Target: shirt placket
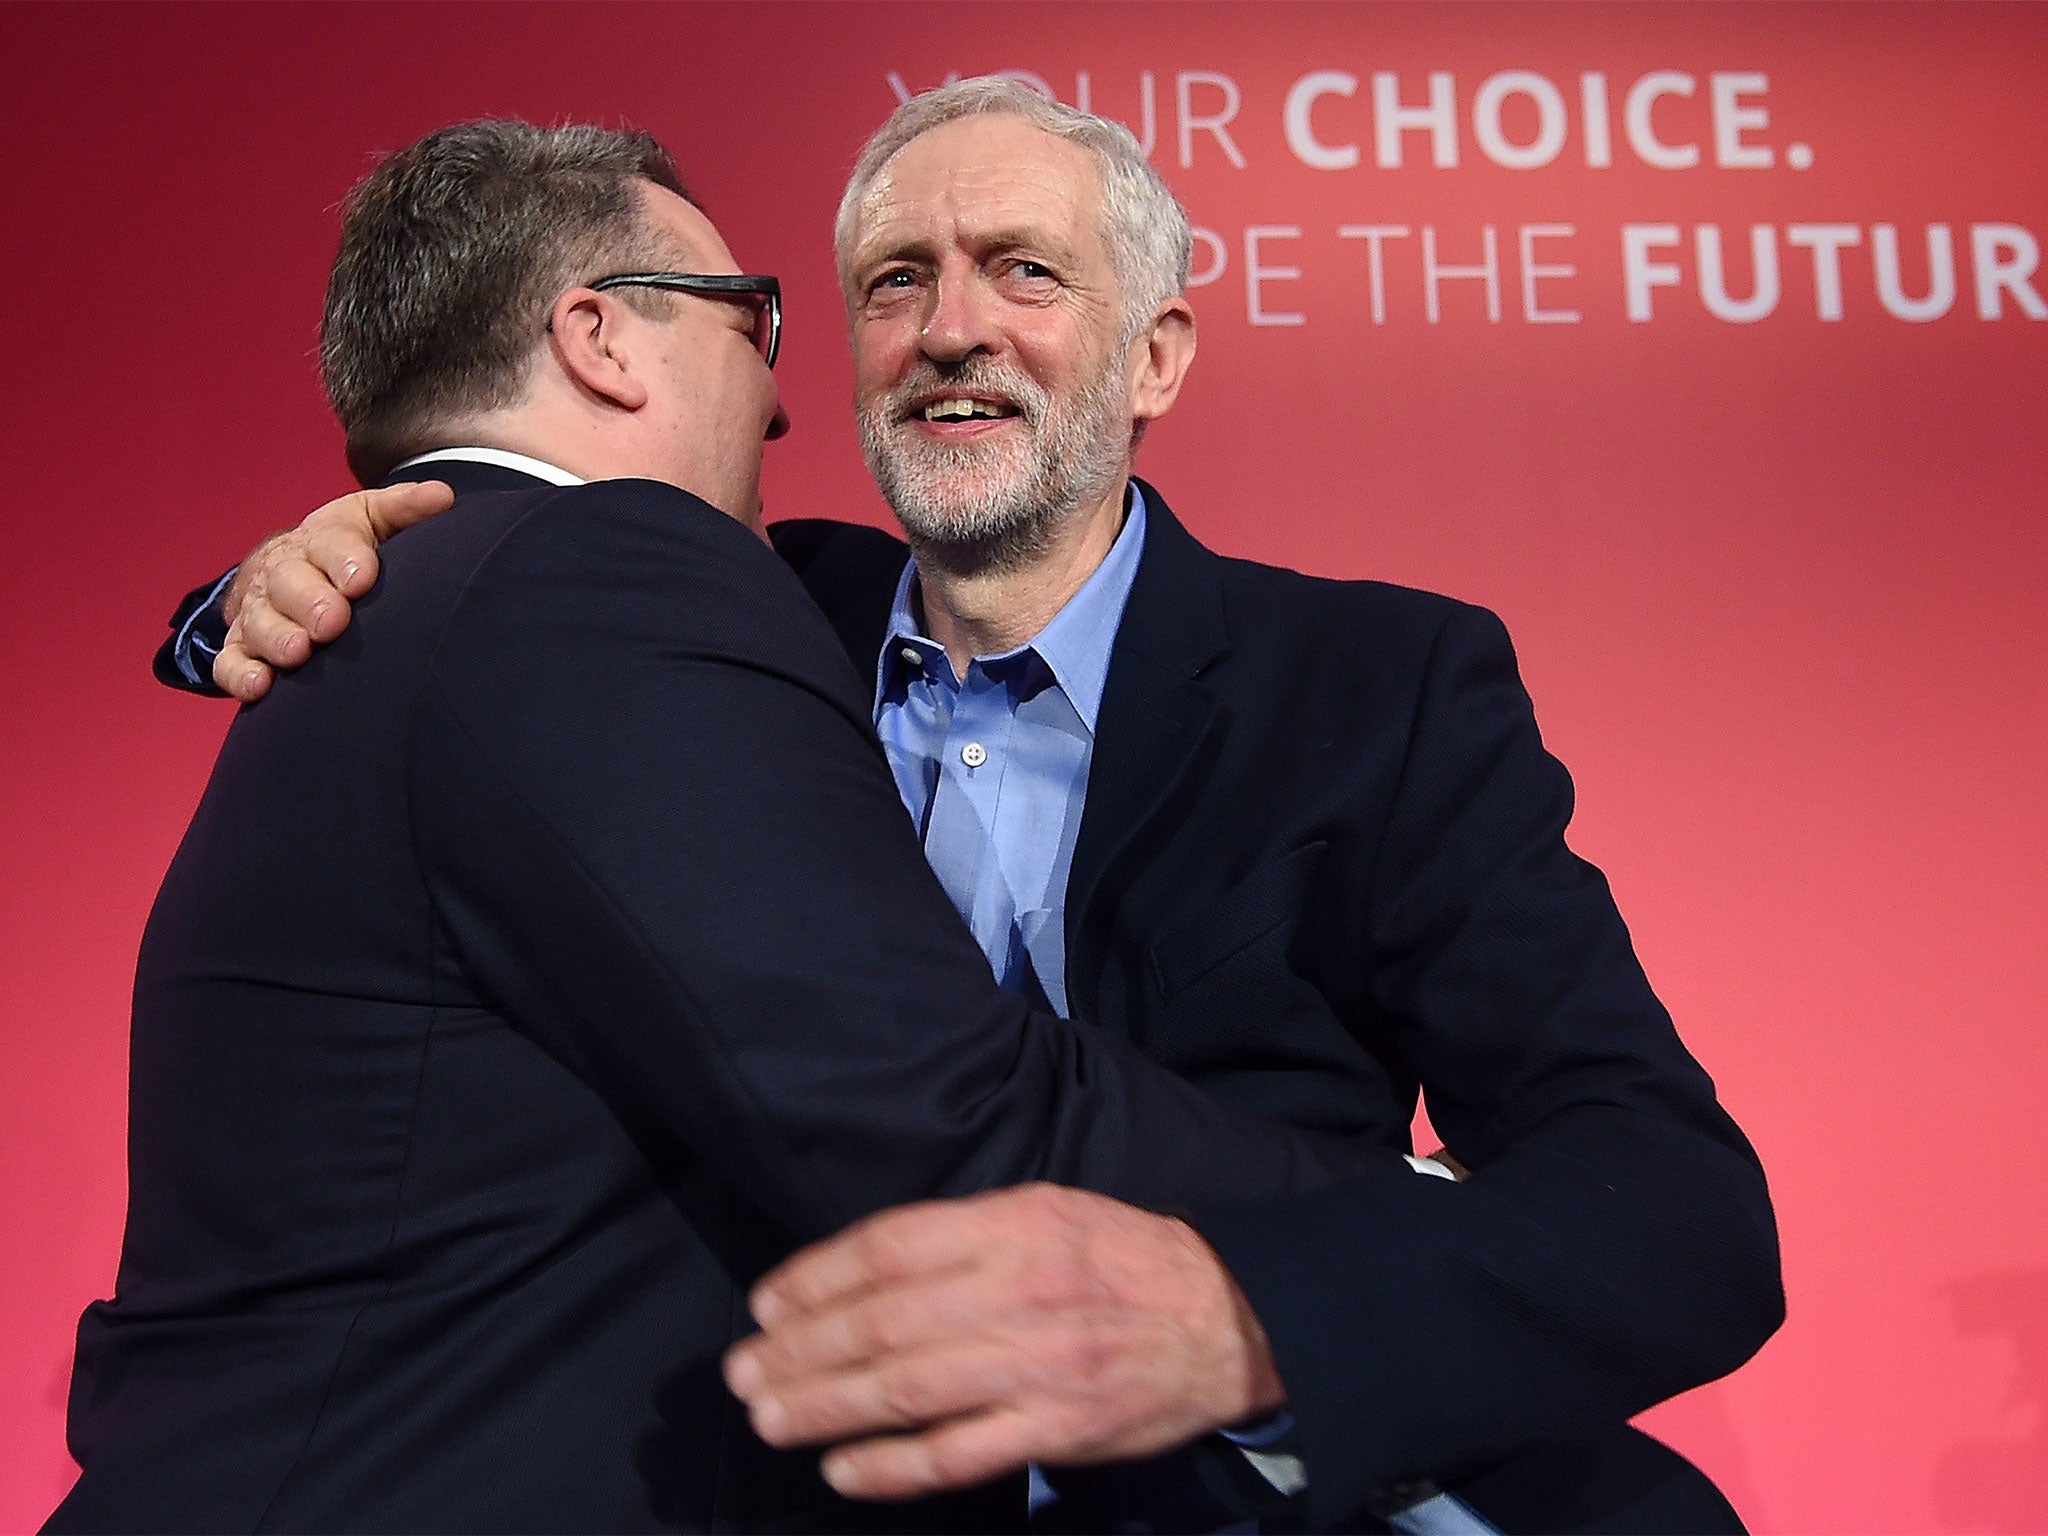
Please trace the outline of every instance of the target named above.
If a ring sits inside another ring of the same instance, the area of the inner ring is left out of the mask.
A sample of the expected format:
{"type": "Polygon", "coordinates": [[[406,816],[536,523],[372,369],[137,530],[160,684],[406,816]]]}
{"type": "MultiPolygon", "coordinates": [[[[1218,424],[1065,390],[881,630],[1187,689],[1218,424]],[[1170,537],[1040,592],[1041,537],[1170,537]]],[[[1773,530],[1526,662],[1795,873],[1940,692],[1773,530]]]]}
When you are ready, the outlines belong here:
{"type": "Polygon", "coordinates": [[[972,663],[956,694],[945,734],[925,839],[927,857],[985,953],[998,980],[1010,985],[1015,967],[1011,941],[1015,904],[997,858],[996,843],[1011,721],[1007,687],[972,663]]]}

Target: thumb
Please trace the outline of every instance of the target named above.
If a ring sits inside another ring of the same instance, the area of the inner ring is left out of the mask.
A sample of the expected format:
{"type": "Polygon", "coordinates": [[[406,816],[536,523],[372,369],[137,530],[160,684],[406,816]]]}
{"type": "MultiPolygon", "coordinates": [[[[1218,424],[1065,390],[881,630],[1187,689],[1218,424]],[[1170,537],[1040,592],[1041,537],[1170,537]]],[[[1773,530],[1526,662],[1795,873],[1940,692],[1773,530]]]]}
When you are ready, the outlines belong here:
{"type": "Polygon", "coordinates": [[[382,543],[397,533],[447,509],[454,501],[454,491],[440,480],[403,483],[362,492],[362,510],[378,543],[382,543]]]}

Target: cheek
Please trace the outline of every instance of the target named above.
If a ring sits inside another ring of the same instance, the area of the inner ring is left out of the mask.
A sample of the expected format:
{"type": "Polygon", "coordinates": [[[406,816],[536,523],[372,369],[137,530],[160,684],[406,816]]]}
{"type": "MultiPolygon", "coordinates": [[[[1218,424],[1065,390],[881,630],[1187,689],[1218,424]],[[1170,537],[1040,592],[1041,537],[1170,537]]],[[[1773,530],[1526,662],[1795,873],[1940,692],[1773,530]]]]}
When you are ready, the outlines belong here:
{"type": "Polygon", "coordinates": [[[919,329],[916,321],[907,315],[900,318],[862,320],[858,323],[852,337],[856,388],[862,398],[888,389],[901,380],[917,358],[919,329]]]}
{"type": "Polygon", "coordinates": [[[1092,335],[1057,315],[1014,317],[1007,329],[1007,339],[1021,366],[1034,378],[1049,389],[1060,390],[1092,379],[1106,363],[1107,349],[1092,335]]]}

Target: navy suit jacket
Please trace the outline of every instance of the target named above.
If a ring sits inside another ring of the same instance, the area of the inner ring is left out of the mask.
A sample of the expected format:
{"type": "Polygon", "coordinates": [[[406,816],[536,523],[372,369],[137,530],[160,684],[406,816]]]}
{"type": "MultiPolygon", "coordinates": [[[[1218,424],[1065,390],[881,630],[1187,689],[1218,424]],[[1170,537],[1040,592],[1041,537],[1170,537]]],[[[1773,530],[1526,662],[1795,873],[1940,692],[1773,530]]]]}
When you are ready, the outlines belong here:
{"type": "Polygon", "coordinates": [[[744,1287],[791,1249],[887,1205],[1042,1177],[1169,1209],[1296,1189],[1397,1161],[1383,1145],[1356,1148],[1233,1113],[1142,1058],[1135,1042],[1035,1012],[1001,988],[926,864],[870,728],[868,690],[785,564],[738,525],[677,489],[637,480],[560,489],[483,465],[441,465],[458,505],[389,545],[378,585],[345,635],[236,720],[147,925],[133,1007],[129,1218],[116,1294],[82,1319],[69,1423],[81,1480],[50,1521],[54,1530],[521,1530],[1006,1528],[1022,1521],[1022,1481],[922,1507],[849,1505],[828,1492],[809,1453],[776,1455],[754,1438],[719,1376],[720,1353],[747,1328],[744,1287]]]}
{"type": "MultiPolygon", "coordinates": [[[[1605,1521],[1646,1529],[1665,1517],[1669,1465],[1610,1433],[1638,1409],[1734,1368],[1783,1316],[1774,1227],[1760,1167],[1647,985],[1602,877],[1565,847],[1572,786],[1542,745],[1503,627],[1485,610],[1381,583],[1326,581],[1216,555],[1197,544],[1148,485],[1148,540],[1113,655],[1066,905],[1068,988],[1076,1012],[1229,1102],[1293,1124],[1360,1135],[1387,1155],[1359,1176],[1310,1192],[1194,1199],[1187,1209],[1245,1288],[1273,1340],[1311,1479],[1305,1503],[1282,1514],[1321,1527],[1370,1527],[1377,1494],[1410,1479],[1456,1480],[1510,1529],[1523,1509],[1544,1529],[1605,1521]],[[1461,1187],[1413,1175],[1398,1161],[1423,1084],[1435,1127],[1475,1176],[1461,1187]]],[[[872,676],[905,546],[875,529],[798,521],[770,531],[865,679],[872,676]]],[[[1115,1512],[1121,1491],[1160,1484],[1084,1477],[1069,1509],[1115,1512]]],[[[181,683],[168,644],[156,673],[181,683]]]]}
{"type": "MultiPolygon", "coordinates": [[[[1309,1475],[1307,1520],[1320,1528],[1358,1520],[1380,1490],[1419,1478],[1447,1482],[1505,1463],[1497,1512],[1512,1521],[1526,1494],[1560,1525],[1577,1517],[1572,1482],[1592,1474],[1575,1454],[1529,1472],[1521,1453],[1599,1436],[1642,1408],[1735,1368],[1783,1318],[1774,1220],[1760,1165],[1649,987],[1603,877],[1564,843],[1574,797],[1567,771],[1544,750],[1505,628],[1486,610],[1388,584],[1323,580],[1210,553],[1147,485],[1148,539],[1113,652],[1066,902],[1067,987],[1073,1010],[1231,1103],[1295,1125],[1366,1136],[1405,1152],[1421,1085],[1434,1127],[1474,1176],[1462,1186],[1389,1168],[1311,1193],[1203,1205],[1193,1219],[1227,1262],[1272,1337],[1309,1475]]],[[[776,541],[869,677],[906,551],[887,535],[828,523],[782,524],[776,541]]],[[[1642,1474],[1641,1446],[1621,1446],[1621,1480],[1642,1474]]],[[[1699,1507],[1673,1492],[1681,1525],[1699,1507]]]]}

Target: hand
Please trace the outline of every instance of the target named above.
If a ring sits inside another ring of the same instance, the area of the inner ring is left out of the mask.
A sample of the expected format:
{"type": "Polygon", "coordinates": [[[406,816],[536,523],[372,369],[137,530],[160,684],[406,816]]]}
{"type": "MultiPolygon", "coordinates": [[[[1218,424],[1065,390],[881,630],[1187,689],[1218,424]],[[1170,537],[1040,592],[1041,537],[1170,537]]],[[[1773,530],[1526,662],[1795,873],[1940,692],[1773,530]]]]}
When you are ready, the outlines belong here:
{"type": "Polygon", "coordinates": [[[442,482],[426,481],[355,492],[324,504],[296,526],[263,540],[240,565],[223,601],[223,612],[230,622],[225,643],[212,668],[215,684],[245,704],[266,694],[276,668],[294,669],[309,659],[316,645],[332,642],[350,622],[350,599],[362,596],[375,581],[378,567],[377,546],[399,531],[451,506],[454,492],[442,482]]]}
{"type": "Polygon", "coordinates": [[[843,1496],[900,1499],[971,1485],[1030,1463],[1075,1464],[1148,1456],[1284,1405],[1285,1396],[1263,1329],[1218,1256],[1187,1224],[1082,1191],[1038,1183],[976,1197],[908,1206],[879,1214],[790,1259],[757,1286],[749,1301],[765,1331],[737,1344],[726,1357],[726,1377],[762,1438],[777,1446],[842,1442],[823,1459],[824,1476],[843,1496]]]}

